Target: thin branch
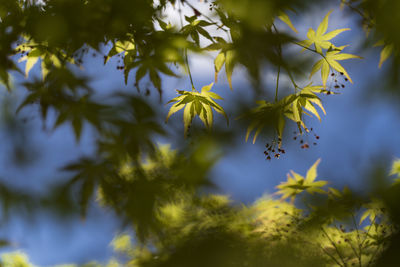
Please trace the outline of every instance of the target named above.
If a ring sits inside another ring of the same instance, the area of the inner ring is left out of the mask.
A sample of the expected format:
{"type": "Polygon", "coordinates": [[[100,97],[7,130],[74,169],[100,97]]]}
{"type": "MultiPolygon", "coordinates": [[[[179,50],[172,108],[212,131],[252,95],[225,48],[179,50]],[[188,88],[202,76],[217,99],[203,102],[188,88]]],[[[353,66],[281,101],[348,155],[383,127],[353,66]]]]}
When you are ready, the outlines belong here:
{"type": "Polygon", "coordinates": [[[374,253],[370,259],[370,260],[367,266],[368,267],[371,265],[374,259],[377,254],[378,250],[379,251],[381,244],[381,242],[377,247],[375,251],[374,252],[374,253]]]}
{"type": "Polygon", "coordinates": [[[365,236],[362,242],[361,241],[361,246],[362,246],[368,237],[370,231],[373,225],[375,224],[376,217],[375,215],[370,225],[369,226],[365,236]]]}
{"type": "Polygon", "coordinates": [[[356,221],[353,212],[352,214],[352,220],[354,225],[357,232],[357,236],[359,251],[358,260],[359,258],[359,265],[360,267],[362,266],[362,262],[361,255],[362,255],[361,240],[360,236],[359,231],[358,225],[356,221]]]}
{"type": "Polygon", "coordinates": [[[371,27],[375,26],[374,22],[370,19],[372,18],[367,17],[362,11],[355,7],[351,5],[351,3],[345,0],[340,1],[345,4],[348,8],[357,13],[361,16],[363,20],[368,22],[369,25],[367,25],[371,27]]]}
{"type": "MultiPolygon", "coordinates": [[[[301,87],[298,86],[295,81],[293,77],[291,72],[283,60],[282,53],[282,49],[281,44],[279,44],[278,48],[278,52],[281,62],[282,60],[282,65],[288,74],[291,81],[294,86],[295,92],[296,94],[298,88],[299,89],[301,90],[301,87]]],[[[279,32],[276,27],[274,23],[272,23],[272,26],[277,34],[279,39],[279,32]]],[[[278,73],[278,78],[279,76],[279,71],[278,73]]],[[[280,65],[278,66],[280,67],[280,65]]],[[[280,68],[279,69],[280,72],[280,68]]]]}
{"type": "Polygon", "coordinates": [[[345,266],[343,265],[332,255],[324,248],[323,247],[320,243],[319,245],[320,247],[324,252],[326,254],[333,259],[336,263],[337,264],[341,267],[345,266]]]}
{"type": "Polygon", "coordinates": [[[184,4],[187,4],[195,13],[199,13],[202,16],[206,18],[209,22],[217,27],[217,29],[220,29],[226,32],[228,32],[229,31],[223,28],[225,26],[224,24],[220,25],[208,16],[201,12],[191,4],[188,2],[184,0],[182,0],[183,5],[184,4]]]}
{"type": "Polygon", "coordinates": [[[322,226],[321,225],[321,229],[322,231],[328,239],[335,249],[337,253],[343,264],[343,266],[347,266],[341,253],[338,248],[334,242],[326,232],[322,226]]]}

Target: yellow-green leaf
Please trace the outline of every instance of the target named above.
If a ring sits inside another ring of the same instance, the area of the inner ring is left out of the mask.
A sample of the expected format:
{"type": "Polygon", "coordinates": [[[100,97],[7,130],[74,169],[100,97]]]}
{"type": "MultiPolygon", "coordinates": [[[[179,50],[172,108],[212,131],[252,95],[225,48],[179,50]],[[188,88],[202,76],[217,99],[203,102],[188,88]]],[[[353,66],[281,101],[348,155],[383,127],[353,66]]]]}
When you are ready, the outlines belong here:
{"type": "Polygon", "coordinates": [[[191,102],[187,104],[186,105],[184,111],[183,117],[184,127],[184,135],[186,138],[188,130],[193,118],[192,115],[192,111],[191,113],[192,107],[192,102],[191,102]]]}
{"type": "Polygon", "coordinates": [[[294,27],[289,17],[286,13],[283,12],[282,11],[278,17],[281,21],[288,25],[295,33],[298,33],[297,29],[294,27]]]}
{"type": "Polygon", "coordinates": [[[38,62],[39,58],[37,57],[27,57],[25,68],[25,74],[27,78],[28,76],[28,75],[33,66],[38,62]]]}
{"type": "Polygon", "coordinates": [[[327,62],[323,59],[322,59],[323,61],[321,71],[321,76],[323,84],[323,87],[326,88],[326,84],[329,76],[330,68],[328,62],[327,62]]]}
{"type": "Polygon", "coordinates": [[[232,90],[232,75],[234,67],[235,61],[235,52],[232,50],[228,50],[227,52],[226,50],[225,61],[225,67],[227,79],[231,90],[232,90]]]}
{"type": "Polygon", "coordinates": [[[380,54],[379,68],[381,68],[382,64],[388,59],[391,54],[393,50],[394,46],[392,44],[390,45],[386,45],[382,50],[380,54]]]}
{"type": "Polygon", "coordinates": [[[221,69],[223,66],[225,62],[225,53],[222,52],[218,54],[214,61],[215,71],[215,82],[217,82],[218,78],[218,74],[221,69]]]}
{"type": "Polygon", "coordinates": [[[329,11],[326,15],[321,23],[318,27],[316,31],[315,31],[311,28],[308,30],[307,35],[308,40],[304,40],[298,44],[303,47],[303,51],[311,45],[314,44],[315,48],[315,49],[318,53],[322,54],[322,49],[336,48],[335,47],[329,40],[330,40],[335,37],[342,32],[349,30],[351,30],[349,28],[341,29],[337,29],[328,33],[325,34],[326,30],[327,31],[329,19],[329,15],[330,15],[332,11],[329,11]]]}
{"type": "Polygon", "coordinates": [[[314,182],[314,181],[317,176],[317,168],[321,160],[319,158],[310,168],[307,172],[305,180],[306,183],[310,183],[314,182]]]}
{"type": "Polygon", "coordinates": [[[168,122],[168,120],[172,114],[173,114],[185,107],[185,105],[180,103],[181,102],[179,102],[172,105],[166,118],[165,122],[168,122]]]}

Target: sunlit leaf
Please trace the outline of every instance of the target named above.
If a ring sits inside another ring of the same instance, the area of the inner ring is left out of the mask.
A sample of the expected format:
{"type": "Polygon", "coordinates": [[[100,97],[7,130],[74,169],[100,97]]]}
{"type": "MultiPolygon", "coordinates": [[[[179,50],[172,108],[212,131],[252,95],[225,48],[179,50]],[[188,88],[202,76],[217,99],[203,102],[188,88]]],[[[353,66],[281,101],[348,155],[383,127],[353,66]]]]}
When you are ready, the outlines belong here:
{"type": "Polygon", "coordinates": [[[308,171],[305,178],[299,174],[298,174],[293,171],[287,175],[288,178],[286,182],[280,182],[282,183],[275,188],[279,189],[276,194],[282,195],[281,199],[285,199],[290,197],[293,202],[295,197],[299,194],[305,191],[312,194],[315,193],[320,193],[324,194],[327,192],[322,189],[327,183],[327,181],[315,181],[317,174],[316,170],[320,160],[319,158],[308,171]]]}
{"type": "Polygon", "coordinates": [[[184,133],[186,137],[190,125],[197,114],[203,123],[207,128],[211,128],[213,119],[212,109],[221,114],[223,114],[229,124],[229,120],[223,108],[214,101],[214,99],[223,99],[217,94],[211,91],[212,87],[214,83],[210,84],[202,87],[201,92],[191,91],[193,92],[176,90],[180,96],[173,99],[167,103],[177,102],[172,105],[167,116],[166,121],[168,121],[169,117],[176,112],[184,108],[184,126],[185,130],[184,133]]]}
{"type": "Polygon", "coordinates": [[[296,33],[298,33],[297,29],[294,27],[289,17],[285,12],[281,12],[279,16],[277,17],[286,24],[296,33]]]}
{"type": "Polygon", "coordinates": [[[350,30],[349,28],[335,30],[328,33],[326,33],[328,27],[329,15],[330,15],[332,11],[329,11],[326,15],[321,23],[318,27],[316,32],[310,28],[307,34],[308,39],[301,42],[299,43],[303,46],[307,48],[311,45],[313,44],[315,45],[315,49],[318,53],[322,53],[322,49],[325,49],[334,48],[334,45],[330,42],[328,42],[339,34],[345,31],[350,30]]]}

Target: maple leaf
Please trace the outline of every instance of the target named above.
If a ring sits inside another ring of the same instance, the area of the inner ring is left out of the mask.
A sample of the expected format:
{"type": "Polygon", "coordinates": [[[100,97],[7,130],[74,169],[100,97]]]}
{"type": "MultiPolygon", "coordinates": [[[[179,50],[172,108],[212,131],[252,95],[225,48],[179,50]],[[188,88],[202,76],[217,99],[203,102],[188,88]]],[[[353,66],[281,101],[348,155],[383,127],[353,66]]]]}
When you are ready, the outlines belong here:
{"type": "Polygon", "coordinates": [[[191,91],[193,92],[177,90],[179,96],[171,100],[167,103],[177,102],[172,105],[166,118],[167,123],[171,115],[175,113],[184,108],[183,120],[184,122],[184,132],[185,136],[194,117],[195,117],[197,114],[205,126],[209,129],[211,129],[213,121],[213,116],[212,109],[221,114],[225,117],[228,124],[229,122],[228,117],[221,106],[217,104],[214,100],[215,99],[223,100],[224,99],[215,93],[210,91],[214,83],[202,87],[201,92],[191,91]]]}
{"type": "Polygon", "coordinates": [[[310,168],[307,172],[306,177],[304,177],[297,173],[292,170],[290,174],[286,174],[288,178],[286,182],[283,182],[275,188],[280,189],[274,194],[280,194],[282,200],[290,197],[292,202],[293,202],[296,196],[304,191],[312,194],[315,193],[320,193],[325,194],[326,192],[321,188],[327,184],[327,181],[315,181],[317,174],[317,167],[320,162],[319,158],[310,168]]]}
{"type": "Polygon", "coordinates": [[[279,16],[278,17],[281,21],[288,25],[295,33],[298,33],[298,31],[294,26],[291,21],[288,15],[284,12],[280,12],[279,16]]]}
{"type": "Polygon", "coordinates": [[[327,52],[325,56],[320,60],[314,64],[311,71],[310,78],[319,70],[321,69],[321,76],[324,89],[326,85],[330,71],[331,68],[341,73],[352,83],[353,83],[352,80],[349,75],[345,69],[338,61],[343,60],[354,58],[359,58],[359,59],[363,58],[355,55],[345,53],[341,53],[340,54],[341,50],[332,50],[327,52]]]}
{"type": "Polygon", "coordinates": [[[51,51],[46,42],[42,43],[37,43],[32,40],[27,40],[22,44],[18,45],[15,49],[16,52],[19,53],[25,52],[26,54],[19,59],[18,62],[26,61],[25,66],[25,76],[28,77],[29,73],[36,63],[40,60],[40,64],[42,72],[43,81],[49,73],[49,69],[53,66],[57,68],[61,68],[64,61],[75,65],[75,60],[71,57],[67,56],[64,52],[58,49],[51,51]]]}
{"type": "Polygon", "coordinates": [[[303,51],[314,43],[315,49],[318,53],[322,54],[322,49],[336,48],[335,47],[331,42],[328,41],[335,37],[339,34],[345,31],[350,30],[350,28],[337,29],[332,31],[328,33],[326,33],[328,27],[329,15],[330,15],[332,11],[329,11],[321,23],[318,27],[316,31],[314,31],[311,27],[308,31],[307,36],[308,39],[301,42],[300,41],[300,45],[304,47],[303,51]]]}
{"type": "Polygon", "coordinates": [[[382,64],[389,58],[392,53],[394,49],[394,45],[392,44],[384,44],[386,43],[382,40],[381,40],[374,45],[375,46],[384,46],[382,50],[381,51],[380,55],[379,68],[381,68],[382,64]]]}

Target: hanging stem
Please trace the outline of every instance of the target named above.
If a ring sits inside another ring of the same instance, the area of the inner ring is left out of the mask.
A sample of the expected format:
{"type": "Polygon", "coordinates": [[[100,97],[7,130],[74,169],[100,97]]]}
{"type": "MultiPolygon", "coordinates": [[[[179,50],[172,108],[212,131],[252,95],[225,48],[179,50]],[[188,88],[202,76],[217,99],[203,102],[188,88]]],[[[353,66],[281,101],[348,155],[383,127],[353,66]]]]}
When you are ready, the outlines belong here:
{"type": "MultiPolygon", "coordinates": [[[[278,65],[277,82],[276,81],[275,98],[275,102],[279,101],[278,100],[278,93],[279,85],[280,73],[281,67],[282,66],[278,65]]],[[[282,57],[282,51],[281,44],[279,44],[278,47],[278,54],[281,61],[283,62],[282,57]]],[[[276,33],[279,35],[279,33],[275,25],[273,23],[272,25],[276,33]]]]}
{"type": "MultiPolygon", "coordinates": [[[[291,72],[284,62],[282,56],[282,49],[281,44],[279,44],[278,48],[278,52],[281,62],[282,60],[282,65],[285,69],[289,76],[292,83],[293,84],[295,93],[297,93],[297,89],[301,89],[296,83],[293,77],[291,72]]],[[[279,64],[278,68],[277,83],[275,95],[275,102],[277,101],[278,87],[279,83],[280,67],[281,67],[279,64]]],[[[275,24],[272,24],[272,26],[277,34],[279,35],[279,32],[276,27],[275,24]]],[[[279,39],[279,36],[278,37],[279,39]]]]}
{"type": "MultiPolygon", "coordinates": [[[[192,91],[197,91],[194,85],[189,64],[187,52],[187,48],[184,49],[185,62],[188,72],[190,80],[192,87],[192,91]]],[[[181,29],[182,27],[183,29],[183,20],[182,16],[181,1],[178,1],[179,7],[178,11],[180,16],[181,29]]]]}
{"type": "Polygon", "coordinates": [[[277,79],[276,85],[275,96],[275,102],[279,101],[278,100],[278,92],[279,84],[280,74],[280,70],[281,68],[279,64],[278,68],[277,79]]]}
{"type": "Polygon", "coordinates": [[[191,72],[188,60],[187,50],[186,47],[184,51],[185,53],[185,60],[189,76],[192,87],[192,91],[197,91],[197,90],[194,85],[193,80],[191,73],[191,72]]]}

